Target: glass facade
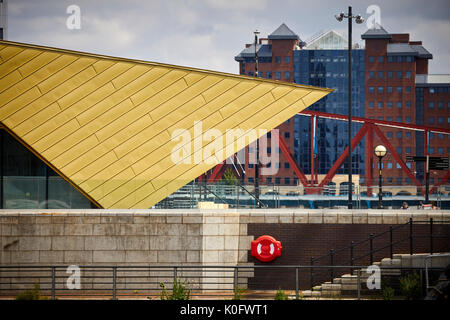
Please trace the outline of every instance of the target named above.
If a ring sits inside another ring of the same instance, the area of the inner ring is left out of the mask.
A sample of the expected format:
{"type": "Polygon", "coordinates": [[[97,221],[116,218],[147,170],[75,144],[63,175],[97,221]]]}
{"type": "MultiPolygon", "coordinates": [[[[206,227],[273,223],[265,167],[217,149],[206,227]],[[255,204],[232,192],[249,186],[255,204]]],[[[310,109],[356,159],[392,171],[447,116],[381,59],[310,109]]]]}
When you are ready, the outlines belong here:
{"type": "Polygon", "coordinates": [[[306,49],[341,49],[346,48],[348,44],[347,40],[340,35],[333,31],[329,31],[326,33],[321,35],[311,42],[307,44],[306,49]]]}
{"type": "MultiPolygon", "coordinates": [[[[309,110],[348,115],[348,77],[347,50],[319,50],[294,50],[294,82],[301,84],[331,88],[334,92],[307,108],[309,110]]],[[[316,145],[318,174],[326,174],[347,146],[348,138],[348,122],[329,119],[317,119],[316,145]]],[[[311,153],[310,142],[310,132],[311,121],[310,117],[296,115],[294,119],[294,149],[295,157],[304,172],[311,173],[310,162],[311,153]]],[[[352,115],[364,117],[365,55],[365,50],[352,50],[352,115]]],[[[352,152],[353,160],[353,166],[352,170],[354,174],[364,174],[364,139],[352,152]]],[[[362,125],[353,122],[352,129],[354,137],[362,125]]],[[[337,173],[347,173],[347,161],[337,173]]]]}
{"type": "MultiPolygon", "coordinates": [[[[416,119],[416,124],[420,125],[424,125],[425,112],[424,89],[423,87],[416,87],[416,104],[415,102],[416,110],[416,114],[415,121],[416,119]]],[[[415,148],[417,156],[424,156],[424,148],[423,148],[425,141],[425,133],[420,131],[416,131],[415,134],[416,148],[415,148]]],[[[416,162],[416,177],[422,184],[425,179],[425,167],[423,162],[416,162]]]]}
{"type": "Polygon", "coordinates": [[[76,209],[85,208],[96,208],[90,201],[69,183],[62,178],[31,152],[16,140],[4,130],[0,130],[0,182],[0,200],[1,208],[8,209],[20,209],[47,208],[51,209],[62,208],[72,208],[76,209]]]}

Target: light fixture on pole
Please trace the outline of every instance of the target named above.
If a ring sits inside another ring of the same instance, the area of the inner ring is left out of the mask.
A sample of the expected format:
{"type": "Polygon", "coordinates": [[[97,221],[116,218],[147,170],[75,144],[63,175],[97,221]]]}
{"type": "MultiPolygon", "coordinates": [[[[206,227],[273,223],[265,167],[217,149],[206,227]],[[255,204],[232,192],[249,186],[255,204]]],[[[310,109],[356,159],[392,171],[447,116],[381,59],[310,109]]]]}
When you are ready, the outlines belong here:
{"type": "Polygon", "coordinates": [[[383,208],[382,201],[382,158],[386,155],[387,151],[386,147],[382,145],[379,145],[375,147],[374,152],[377,157],[378,157],[379,161],[379,199],[378,208],[381,209],[383,208]]]}
{"type": "MultiPolygon", "coordinates": [[[[255,203],[256,207],[260,208],[261,207],[259,199],[259,193],[260,195],[259,188],[259,139],[257,139],[256,142],[256,156],[254,168],[255,168],[254,184],[255,192],[255,203]]],[[[255,39],[254,37],[255,69],[255,77],[258,77],[258,57],[257,53],[258,35],[261,33],[257,30],[254,31],[255,39]]]]}
{"type": "Polygon", "coordinates": [[[349,187],[348,198],[348,209],[352,209],[352,194],[353,190],[352,177],[352,79],[351,75],[352,65],[352,19],[354,19],[357,24],[363,23],[364,19],[359,15],[352,16],[352,8],[350,5],[348,8],[348,15],[343,12],[339,14],[335,15],[335,17],[339,22],[343,21],[344,17],[348,19],[348,183],[349,187]]]}

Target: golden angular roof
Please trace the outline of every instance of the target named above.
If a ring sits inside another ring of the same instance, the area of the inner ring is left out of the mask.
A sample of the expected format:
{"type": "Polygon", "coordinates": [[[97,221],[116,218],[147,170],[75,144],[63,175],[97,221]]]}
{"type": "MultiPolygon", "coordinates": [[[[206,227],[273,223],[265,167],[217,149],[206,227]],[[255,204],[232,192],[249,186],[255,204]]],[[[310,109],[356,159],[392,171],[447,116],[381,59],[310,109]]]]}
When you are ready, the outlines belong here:
{"type": "MultiPolygon", "coordinates": [[[[245,131],[255,129],[271,130],[332,91],[331,90],[229,74],[150,62],[119,58],[5,41],[0,41],[0,125],[94,203],[103,208],[149,208],[236,152],[226,148],[226,140],[221,140],[223,148],[216,146],[214,154],[209,148],[211,161],[195,161],[205,155],[205,147],[212,144],[201,135],[211,128],[225,135],[226,130],[241,129],[245,131]]],[[[245,141],[246,146],[256,138],[245,141]]]]}

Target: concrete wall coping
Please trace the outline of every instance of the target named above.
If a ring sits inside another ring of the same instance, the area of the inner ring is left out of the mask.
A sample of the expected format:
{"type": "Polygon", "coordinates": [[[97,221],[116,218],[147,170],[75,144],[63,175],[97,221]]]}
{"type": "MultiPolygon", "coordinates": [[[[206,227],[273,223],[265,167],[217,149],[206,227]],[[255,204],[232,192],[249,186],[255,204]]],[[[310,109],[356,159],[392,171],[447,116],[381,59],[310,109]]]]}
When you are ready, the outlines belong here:
{"type": "Polygon", "coordinates": [[[366,213],[383,212],[418,213],[426,213],[430,212],[439,213],[450,213],[450,210],[434,210],[412,209],[407,210],[397,209],[327,209],[282,208],[276,209],[272,208],[266,209],[198,209],[192,209],[186,208],[188,209],[0,209],[0,214],[5,213],[59,213],[63,214],[76,213],[115,213],[124,214],[128,213],[139,214],[151,213],[178,214],[181,212],[189,214],[190,213],[241,213],[257,213],[261,214],[268,213],[276,213],[280,214],[285,213],[294,213],[298,212],[302,213],[306,212],[317,213],[323,212],[332,213],[366,213]]]}
{"type": "Polygon", "coordinates": [[[155,210],[146,210],[122,209],[118,210],[92,209],[26,209],[22,210],[5,209],[0,211],[0,218],[5,217],[37,217],[49,216],[56,217],[60,216],[67,217],[121,217],[126,216],[141,217],[145,216],[160,217],[203,217],[203,223],[209,223],[208,217],[234,217],[234,219],[239,219],[239,223],[318,223],[341,224],[400,224],[407,223],[411,217],[415,221],[424,221],[433,218],[437,224],[441,221],[450,222],[450,210],[403,210],[399,209],[395,210],[380,210],[372,209],[366,210],[326,209],[213,209],[185,209],[177,210],[173,209],[155,210]]]}

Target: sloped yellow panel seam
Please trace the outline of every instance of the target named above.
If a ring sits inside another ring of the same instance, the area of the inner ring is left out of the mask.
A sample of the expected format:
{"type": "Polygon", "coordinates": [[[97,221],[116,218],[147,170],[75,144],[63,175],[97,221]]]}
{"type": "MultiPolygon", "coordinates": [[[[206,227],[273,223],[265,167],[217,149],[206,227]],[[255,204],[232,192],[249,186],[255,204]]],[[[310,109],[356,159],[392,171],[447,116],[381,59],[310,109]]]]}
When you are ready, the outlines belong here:
{"type": "MultiPolygon", "coordinates": [[[[123,151],[123,149],[127,150],[128,153],[132,152],[144,144],[145,144],[145,140],[142,140],[142,144],[138,144],[132,143],[131,146],[130,144],[131,143],[126,144],[122,143],[119,147],[115,149],[116,154],[120,155],[121,154],[126,156],[126,155],[123,151]],[[132,147],[131,148],[127,146],[128,145],[129,145],[132,147]]],[[[159,119],[150,124],[150,126],[157,129],[155,132],[153,128],[152,136],[155,136],[159,134],[166,129],[158,129],[158,125],[165,121],[160,119],[159,119]]],[[[143,131],[140,131],[142,132],[136,134],[131,138],[135,140],[141,136],[141,140],[142,139],[144,138],[143,131]]],[[[184,115],[184,111],[182,115],[179,110],[176,110],[176,111],[180,118],[184,115]]],[[[180,107],[182,107],[187,104],[194,100],[191,100],[181,105],[180,107]]],[[[178,104],[174,102],[171,104],[171,108],[176,106],[178,104]]],[[[186,93],[186,91],[182,91],[179,95],[186,93]]],[[[151,130],[150,128],[146,128],[145,131],[151,130]]],[[[198,95],[190,98],[200,97],[198,95]]],[[[130,165],[131,165],[137,161],[135,161],[130,163],[130,165]]],[[[207,83],[205,87],[206,87],[210,86],[207,83]]],[[[176,112],[172,112],[173,115],[176,112]]],[[[169,100],[169,101],[173,101],[174,100],[169,100]]],[[[168,103],[168,101],[167,102],[164,103],[168,103]]]]}
{"type": "MultiPolygon", "coordinates": [[[[182,159],[179,163],[174,165],[167,169],[162,170],[160,174],[156,176],[155,176],[148,182],[153,184],[155,190],[157,190],[162,187],[164,186],[168,186],[170,183],[170,179],[164,178],[168,176],[169,176],[169,171],[170,173],[171,168],[176,168],[176,166],[181,164],[182,159]],[[158,189],[155,185],[155,183],[162,184],[161,186],[160,184],[158,189]],[[159,180],[163,180],[160,183],[159,180]]],[[[231,142],[222,149],[217,151],[222,152],[226,151],[225,152],[225,156],[223,157],[227,158],[233,154],[235,152],[228,153],[226,148],[231,145],[234,145],[234,141],[232,142],[231,142]]],[[[287,106],[282,110],[278,111],[281,112],[289,107],[297,104],[302,100],[304,96],[302,95],[291,104],[287,106]]],[[[260,134],[255,136],[255,139],[249,140],[249,143],[253,143],[256,139],[261,137],[262,133],[260,134]]],[[[180,179],[184,174],[185,173],[181,173],[180,175],[174,177],[173,181],[174,180],[180,179]]],[[[263,129],[262,122],[255,127],[258,128],[263,129]]],[[[197,151],[197,152],[202,153],[206,146],[205,145],[202,149],[197,151]]],[[[284,118],[280,121],[275,126],[280,124],[286,120],[284,118]]],[[[266,109],[270,109],[271,104],[264,108],[266,109]]],[[[244,127],[241,128],[244,132],[247,129],[244,127]]],[[[263,110],[258,111],[258,113],[263,113],[264,109],[263,110]]],[[[238,139],[242,137],[243,135],[239,136],[238,135],[238,139]]],[[[258,119],[257,115],[255,115],[255,119],[258,119]]],[[[287,120],[290,116],[285,117],[287,120]]],[[[234,148],[230,149],[234,151],[234,148]]],[[[195,159],[195,154],[193,156],[195,159]]],[[[179,170],[177,171],[181,171],[183,170],[179,170]]],[[[208,145],[211,144],[210,142],[208,145]]],[[[175,191],[174,189],[172,192],[175,191]]]]}
{"type": "MultiPolygon", "coordinates": [[[[158,152],[158,148],[141,160],[141,161],[152,165],[146,172],[142,172],[136,177],[144,180],[146,179],[151,181],[153,177],[155,179],[177,165],[176,163],[171,166],[170,165],[171,162],[163,161],[159,161],[151,160],[156,158],[153,154],[158,152]],[[153,170],[154,167],[158,168],[160,170],[153,170]],[[160,171],[160,174],[156,173],[160,171]]],[[[231,122],[229,121],[236,115],[234,115],[229,118],[225,119],[221,118],[222,121],[215,119],[217,121],[208,126],[206,126],[202,129],[207,130],[218,123],[222,125],[227,121],[231,122]]],[[[171,154],[169,153],[174,152],[183,147],[177,148],[169,148],[165,145],[159,148],[164,150],[164,153],[171,154]]],[[[245,108],[247,107],[251,108],[251,105],[255,103],[255,101],[251,101],[248,105],[242,106],[242,110],[245,115],[245,108]]],[[[264,109],[268,109],[274,104],[269,104],[262,108],[259,112],[264,109]]],[[[198,138],[197,136],[193,135],[193,138],[187,143],[191,144],[194,140],[198,138]]],[[[178,164],[183,162],[186,158],[182,158],[178,164]]],[[[251,118],[251,113],[247,113],[248,118],[251,118]]],[[[234,124],[235,126],[239,126],[239,122],[234,124]]],[[[207,146],[203,146],[202,150],[208,146],[209,144],[205,145],[207,146]]],[[[233,129],[235,128],[231,125],[229,129],[233,129]]],[[[192,131],[193,127],[188,127],[192,131]]],[[[254,117],[255,121],[258,117],[254,117]]],[[[163,151],[159,151],[160,155],[163,151]]],[[[223,150],[220,148],[219,152],[223,150]]],[[[226,126],[221,129],[227,128],[226,126]]],[[[192,157],[189,154],[188,157],[192,157]]],[[[295,100],[298,101],[299,98],[295,100]]],[[[224,157],[227,158],[228,156],[224,157]]]]}
{"type": "MultiPolygon", "coordinates": [[[[172,119],[172,114],[169,114],[167,117],[169,121],[175,125],[187,119],[189,119],[188,117],[195,113],[196,109],[192,109],[194,110],[187,110],[185,116],[185,117],[180,120],[179,117],[173,117],[172,119]]],[[[128,131],[135,136],[142,133],[150,127],[144,123],[142,123],[142,128],[141,126],[137,127],[139,129],[136,131],[131,130],[130,126],[126,127],[114,136],[113,137],[113,138],[123,131],[128,131]]],[[[232,88],[239,84],[235,83],[231,88],[226,87],[228,88],[223,92],[219,95],[219,96],[224,94],[232,88]]],[[[117,145],[120,145],[125,143],[129,140],[117,140],[117,145]]],[[[116,174],[110,174],[109,173],[108,178],[113,179],[119,173],[116,174]]],[[[101,186],[102,185],[107,182],[105,181],[103,182],[96,182],[97,187],[101,186]]],[[[96,175],[91,178],[96,179],[98,179],[97,175],[96,175]]],[[[142,118],[141,118],[134,123],[138,123],[140,122],[142,118]]],[[[210,101],[210,103],[214,103],[214,101],[210,101]]],[[[112,167],[116,164],[111,164],[112,167]]],[[[102,173],[97,174],[102,175],[102,173]]],[[[104,173],[103,173],[104,176],[106,174],[104,173]]],[[[125,183],[125,181],[122,182],[125,183]]],[[[130,149],[133,150],[135,149],[130,149]]]]}
{"type": "MultiPolygon", "coordinates": [[[[54,147],[59,149],[62,150],[69,150],[69,147],[74,147],[74,145],[72,144],[67,144],[67,141],[70,141],[71,137],[69,136],[70,137],[65,137],[65,138],[57,142],[52,148],[54,147]]],[[[137,109],[136,107],[136,103],[133,100],[133,96],[130,97],[131,100],[135,106],[135,108],[133,108],[131,112],[137,109]]],[[[81,134],[86,135],[86,133],[84,130],[81,134]]],[[[94,129],[96,128],[95,124],[94,126],[93,125],[94,129]]],[[[61,154],[56,155],[59,157],[61,154]]],[[[89,123],[88,125],[90,125],[89,123]]],[[[89,133],[91,133],[90,131],[89,133]]]]}
{"type": "MultiPolygon", "coordinates": [[[[180,79],[176,82],[178,83],[182,83],[180,88],[179,89],[183,88],[181,92],[178,94],[181,94],[186,90],[185,83],[183,79],[183,78],[180,79]],[[179,82],[180,81],[182,82],[179,82]]],[[[162,101],[159,102],[161,103],[152,104],[152,106],[150,106],[154,109],[161,105],[159,104],[164,102],[164,100],[162,101]]],[[[84,167],[81,167],[78,169],[82,169],[84,167]]],[[[135,109],[137,107],[139,107],[135,105],[135,109]]],[[[117,155],[117,150],[115,150],[115,151],[117,155]]],[[[100,128],[100,130],[102,129],[104,128],[100,128]]],[[[176,88],[174,87],[173,87],[171,88],[176,88]]],[[[133,136],[136,137],[136,136],[137,135],[133,136]]],[[[194,84],[193,82],[192,84],[194,84]]],[[[146,110],[148,111],[148,109],[146,110]]],[[[148,112],[146,113],[148,114],[148,112]]],[[[145,141],[144,139],[143,141],[145,141]]]]}
{"type": "MultiPolygon", "coordinates": [[[[140,159],[132,162],[131,165],[132,167],[136,165],[137,162],[144,162],[148,164],[154,164],[155,162],[153,154],[155,150],[150,151],[145,157],[140,157],[140,159]]],[[[190,130],[191,129],[192,129],[193,122],[187,124],[186,129],[190,130]]],[[[245,91],[244,95],[245,94],[254,89],[256,86],[254,87],[250,87],[250,89],[245,91]]],[[[165,148],[165,145],[162,145],[158,148],[165,148]]],[[[135,147],[132,152],[133,152],[138,149],[136,147],[135,147]]],[[[201,119],[196,119],[199,120],[204,120],[204,118],[199,118],[201,119]]],[[[248,101],[249,104],[253,102],[254,101],[248,101]]],[[[230,103],[234,102],[234,98],[230,103]]],[[[243,108],[246,105],[242,105],[243,108]]],[[[169,133],[168,131],[169,135],[170,137],[170,131],[169,133]]],[[[219,118],[222,119],[222,117],[219,118]]],[[[176,151],[176,150],[177,149],[173,150],[176,151]]],[[[168,129],[167,127],[166,130],[168,129]]]]}
{"type": "MultiPolygon", "coordinates": [[[[79,120],[78,115],[90,109],[94,106],[108,98],[116,92],[116,90],[111,82],[111,81],[130,68],[128,65],[122,65],[112,72],[114,76],[108,79],[99,80],[101,86],[92,87],[98,77],[93,78],[85,84],[87,87],[91,86],[91,88],[87,88],[88,92],[91,90],[89,94],[83,97],[82,99],[75,102],[70,106],[66,106],[62,112],[54,117],[56,117],[69,113],[74,118],[67,118],[64,122],[58,121],[58,127],[60,128],[64,126],[72,119],[72,120],[76,119],[81,129],[83,127],[79,120]],[[73,107],[74,103],[78,106],[73,107]]],[[[44,151],[51,147],[58,142],[64,139],[69,134],[74,132],[68,132],[66,136],[54,135],[54,139],[43,137],[34,142],[45,145],[44,151]]]]}
{"type": "MultiPolygon", "coordinates": [[[[201,120],[204,131],[224,132],[229,129],[255,130],[259,128],[269,131],[333,90],[328,89],[178,66],[73,51],[5,41],[0,42],[0,123],[8,132],[100,208],[149,208],[176,190],[230,155],[229,142],[221,145],[212,140],[202,142],[200,150],[188,147],[204,138],[194,129],[201,120]],[[176,129],[189,135],[189,139],[177,144],[176,129]],[[178,151],[184,151],[176,161],[172,156],[178,151]],[[188,158],[200,159],[203,161],[185,162],[188,158]],[[206,148],[211,148],[215,153],[207,155],[206,148]],[[204,156],[213,161],[205,162],[204,156]]],[[[247,138],[244,147],[264,133],[259,132],[256,137],[247,138]]]]}
{"type": "Polygon", "coordinates": [[[20,52],[26,49],[22,47],[5,45],[4,46],[0,51],[0,58],[2,59],[2,63],[6,62],[8,60],[16,55],[20,52]]]}
{"type": "MultiPolygon", "coordinates": [[[[36,87],[40,82],[46,79],[54,73],[72,63],[77,58],[71,55],[69,56],[60,56],[50,62],[46,66],[41,66],[29,75],[9,88],[0,88],[0,106],[2,106],[2,112],[0,112],[0,120],[2,120],[11,114],[15,112],[14,105],[17,104],[17,100],[22,98],[27,92],[33,90],[38,92],[39,96],[41,95],[40,90],[36,87]]],[[[33,101],[33,100],[25,102],[28,104],[33,101]]]]}
{"type": "Polygon", "coordinates": [[[59,85],[37,100],[21,109],[4,121],[9,121],[16,124],[13,128],[23,135],[27,134],[36,128],[40,126],[41,123],[48,121],[61,110],[60,105],[55,101],[69,91],[87,81],[96,75],[95,69],[91,65],[59,85]],[[58,112],[52,112],[45,110],[48,108],[57,108],[58,112]]]}
{"type": "MultiPolygon", "coordinates": [[[[202,85],[205,87],[213,85],[209,81],[218,81],[218,79],[207,79],[203,77],[202,79],[199,79],[197,83],[191,82],[191,87],[187,88],[178,94],[177,97],[180,97],[175,102],[173,98],[161,104],[152,111],[151,110],[150,115],[153,121],[153,125],[161,119],[154,120],[155,112],[158,111],[158,114],[162,114],[163,110],[167,113],[172,109],[176,109],[180,104],[183,105],[187,104],[194,99],[200,95],[195,95],[197,89],[197,85],[202,85]],[[186,99],[190,99],[189,101],[185,102],[186,99]],[[189,88],[193,88],[190,91],[189,88]],[[187,98],[184,97],[187,96],[187,98]]],[[[115,149],[116,154],[120,155],[117,149],[115,149]]]]}

